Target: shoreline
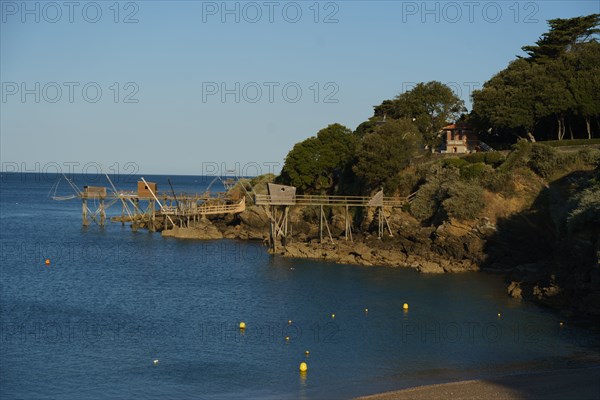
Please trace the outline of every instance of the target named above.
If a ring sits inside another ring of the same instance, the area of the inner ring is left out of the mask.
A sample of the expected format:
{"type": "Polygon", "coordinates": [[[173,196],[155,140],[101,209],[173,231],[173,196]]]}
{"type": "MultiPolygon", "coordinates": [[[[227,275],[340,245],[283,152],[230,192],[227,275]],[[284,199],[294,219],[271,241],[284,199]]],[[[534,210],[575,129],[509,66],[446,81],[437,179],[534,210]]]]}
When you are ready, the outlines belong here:
{"type": "Polygon", "coordinates": [[[505,375],[491,378],[481,379],[463,380],[415,387],[357,397],[356,400],[386,400],[399,399],[432,400],[489,399],[521,400],[526,399],[600,399],[600,364],[592,365],[505,375]]]}
{"type": "Polygon", "coordinates": [[[442,257],[431,252],[427,254],[414,254],[392,247],[383,245],[382,241],[366,240],[346,241],[338,239],[337,243],[320,243],[316,240],[303,242],[295,241],[280,247],[274,254],[287,258],[310,259],[340,264],[347,264],[365,266],[380,266],[392,268],[408,268],[426,274],[461,273],[481,270],[480,266],[468,259],[454,260],[442,257]]]}

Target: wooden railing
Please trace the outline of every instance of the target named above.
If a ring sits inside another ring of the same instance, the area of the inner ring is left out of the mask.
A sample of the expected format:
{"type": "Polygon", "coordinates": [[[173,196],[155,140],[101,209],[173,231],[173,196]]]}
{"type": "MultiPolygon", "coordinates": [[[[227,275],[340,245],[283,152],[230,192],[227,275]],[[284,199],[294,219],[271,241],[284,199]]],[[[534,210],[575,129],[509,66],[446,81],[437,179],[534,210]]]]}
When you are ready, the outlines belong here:
{"type": "MultiPolygon", "coordinates": [[[[272,195],[263,194],[255,194],[255,205],[293,205],[316,206],[342,206],[365,207],[369,205],[372,197],[360,196],[334,196],[312,195],[296,195],[287,200],[281,200],[278,195],[275,199],[272,195]]],[[[383,198],[383,205],[387,207],[400,207],[409,202],[410,196],[408,198],[386,197],[383,198]]]]}
{"type": "Polygon", "coordinates": [[[216,204],[205,204],[195,207],[190,207],[180,208],[172,206],[163,206],[160,211],[161,214],[173,216],[211,215],[218,214],[241,213],[246,209],[245,198],[242,198],[237,204],[228,204],[224,203],[216,204]]]}

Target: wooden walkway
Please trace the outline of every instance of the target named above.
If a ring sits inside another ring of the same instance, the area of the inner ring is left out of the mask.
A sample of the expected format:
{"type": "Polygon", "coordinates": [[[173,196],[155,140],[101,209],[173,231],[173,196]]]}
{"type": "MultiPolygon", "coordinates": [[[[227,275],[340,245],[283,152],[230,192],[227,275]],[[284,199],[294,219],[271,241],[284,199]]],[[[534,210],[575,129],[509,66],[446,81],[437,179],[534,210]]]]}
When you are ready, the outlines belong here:
{"type": "Polygon", "coordinates": [[[184,209],[176,206],[163,206],[160,212],[161,215],[166,215],[178,217],[186,217],[192,215],[214,215],[221,214],[240,213],[246,210],[245,198],[243,198],[238,202],[233,204],[229,203],[205,203],[197,206],[184,209]]]}
{"type": "Polygon", "coordinates": [[[377,206],[392,207],[401,207],[406,204],[411,200],[410,196],[405,198],[391,197],[382,197],[382,204],[375,204],[374,197],[358,196],[336,196],[314,195],[295,195],[293,198],[293,203],[285,200],[281,200],[277,197],[265,194],[257,194],[255,197],[255,204],[264,206],[285,205],[310,206],[338,206],[361,207],[377,206]]]}
{"type": "Polygon", "coordinates": [[[289,208],[296,206],[307,207],[314,206],[319,207],[319,236],[322,243],[325,231],[333,244],[333,239],[325,213],[324,207],[343,207],[345,230],[344,235],[347,240],[352,240],[352,216],[349,211],[349,207],[356,207],[375,208],[378,221],[378,236],[382,237],[387,227],[390,237],[393,233],[386,215],[386,209],[399,208],[411,202],[416,193],[406,197],[385,197],[382,190],[371,197],[363,196],[339,196],[317,195],[295,195],[296,188],[289,186],[273,184],[269,184],[269,194],[255,194],[255,204],[263,207],[270,221],[270,234],[269,241],[271,248],[275,252],[278,239],[284,244],[291,230],[289,224],[289,208]]]}

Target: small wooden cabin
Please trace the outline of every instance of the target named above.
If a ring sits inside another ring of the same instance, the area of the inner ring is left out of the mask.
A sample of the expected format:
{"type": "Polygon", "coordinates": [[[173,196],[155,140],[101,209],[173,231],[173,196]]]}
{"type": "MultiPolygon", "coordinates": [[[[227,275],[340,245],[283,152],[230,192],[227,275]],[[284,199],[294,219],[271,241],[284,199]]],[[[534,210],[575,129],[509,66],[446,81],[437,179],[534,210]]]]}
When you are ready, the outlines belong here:
{"type": "Polygon", "coordinates": [[[143,181],[138,181],[137,184],[137,192],[139,197],[152,197],[152,192],[156,197],[157,193],[157,184],[152,182],[148,182],[144,183],[143,181]]]}
{"type": "Polygon", "coordinates": [[[107,192],[106,187],[92,186],[83,186],[83,197],[87,198],[98,199],[105,199],[107,194],[107,192]]]}
{"type": "Polygon", "coordinates": [[[268,192],[271,198],[271,204],[284,205],[296,205],[296,187],[276,184],[268,183],[268,192]]]}

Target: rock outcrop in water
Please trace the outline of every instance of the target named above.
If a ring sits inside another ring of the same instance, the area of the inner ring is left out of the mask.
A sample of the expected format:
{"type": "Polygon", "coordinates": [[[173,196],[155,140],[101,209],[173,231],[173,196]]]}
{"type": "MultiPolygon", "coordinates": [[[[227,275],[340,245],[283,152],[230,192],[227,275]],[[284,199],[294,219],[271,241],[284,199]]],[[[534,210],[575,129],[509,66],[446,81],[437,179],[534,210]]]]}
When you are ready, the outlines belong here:
{"type": "MultiPolygon", "coordinates": [[[[332,243],[328,237],[324,237],[322,244],[318,237],[318,224],[303,219],[307,209],[299,209],[290,211],[294,235],[284,244],[280,243],[277,247],[276,253],[285,257],[320,259],[338,263],[415,268],[422,273],[434,273],[476,271],[482,258],[486,235],[495,230],[494,226],[485,219],[469,225],[454,221],[445,223],[436,228],[422,227],[413,217],[399,210],[392,219],[392,225],[398,225],[392,237],[386,236],[380,239],[368,233],[354,235],[353,241],[347,240],[342,235],[343,228],[333,225],[332,229],[336,234],[332,243]]],[[[268,239],[269,222],[264,210],[258,207],[250,207],[247,211],[237,216],[215,220],[215,224],[222,230],[224,237],[239,239],[268,239]]]]}
{"type": "Polygon", "coordinates": [[[167,230],[163,230],[161,233],[163,237],[173,237],[183,239],[212,240],[217,239],[221,239],[224,237],[220,230],[208,219],[202,219],[195,223],[191,223],[189,227],[173,227],[167,230]]]}
{"type": "Polygon", "coordinates": [[[481,233],[482,226],[471,227],[460,224],[445,223],[436,229],[420,227],[417,222],[408,215],[404,215],[405,221],[394,233],[394,237],[384,237],[380,239],[375,236],[357,236],[353,242],[347,241],[342,237],[335,239],[333,244],[327,239],[322,245],[317,238],[306,242],[289,241],[281,250],[279,254],[289,257],[313,258],[322,259],[339,263],[345,263],[365,265],[377,265],[414,268],[423,273],[436,273],[474,271],[479,269],[478,262],[483,255],[480,251],[483,247],[485,235],[481,233]]]}

